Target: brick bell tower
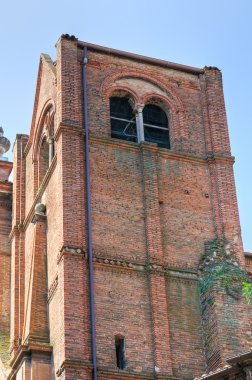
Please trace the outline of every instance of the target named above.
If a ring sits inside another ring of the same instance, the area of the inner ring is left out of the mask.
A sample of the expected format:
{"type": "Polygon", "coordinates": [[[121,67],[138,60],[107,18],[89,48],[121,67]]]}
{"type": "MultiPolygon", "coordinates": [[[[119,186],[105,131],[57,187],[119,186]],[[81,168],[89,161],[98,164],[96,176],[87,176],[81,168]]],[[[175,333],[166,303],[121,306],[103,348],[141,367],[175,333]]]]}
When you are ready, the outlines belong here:
{"type": "Polygon", "coordinates": [[[195,68],[140,56],[79,41],[73,36],[63,35],[57,43],[57,59],[54,63],[48,55],[41,54],[30,135],[18,135],[14,147],[14,171],[12,228],[10,234],[12,245],[10,342],[11,354],[9,380],[75,380],[164,379],[191,380],[224,365],[227,357],[245,352],[250,346],[251,307],[242,295],[239,280],[248,278],[242,244],[233,172],[234,159],[231,155],[220,71],[216,67],[195,68]],[[220,276],[224,269],[234,275],[227,286],[220,276]]]}

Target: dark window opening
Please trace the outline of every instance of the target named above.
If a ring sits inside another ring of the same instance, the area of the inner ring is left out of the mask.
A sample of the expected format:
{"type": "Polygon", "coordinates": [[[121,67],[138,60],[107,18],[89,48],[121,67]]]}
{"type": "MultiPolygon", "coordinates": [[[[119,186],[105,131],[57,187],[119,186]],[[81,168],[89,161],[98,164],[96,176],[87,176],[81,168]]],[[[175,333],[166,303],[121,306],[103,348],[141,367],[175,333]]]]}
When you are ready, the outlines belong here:
{"type": "Polygon", "coordinates": [[[122,370],[126,368],[125,348],[125,341],[124,337],[120,336],[116,336],[115,339],[116,356],[117,364],[117,368],[122,370]]]}
{"type": "Polygon", "coordinates": [[[129,103],[129,99],[125,97],[110,97],[110,109],[111,131],[111,137],[130,141],[137,142],[137,138],[136,121],[135,116],[131,107],[129,103]]]}
{"type": "Polygon", "coordinates": [[[145,141],[156,143],[160,147],[170,149],[170,144],[168,124],[168,119],[166,113],[159,107],[155,105],[149,105],[145,106],[143,110],[143,117],[144,131],[145,141]]]}
{"type": "Polygon", "coordinates": [[[39,162],[39,186],[40,186],[49,167],[49,146],[48,142],[44,139],[40,149],[39,162]]]}

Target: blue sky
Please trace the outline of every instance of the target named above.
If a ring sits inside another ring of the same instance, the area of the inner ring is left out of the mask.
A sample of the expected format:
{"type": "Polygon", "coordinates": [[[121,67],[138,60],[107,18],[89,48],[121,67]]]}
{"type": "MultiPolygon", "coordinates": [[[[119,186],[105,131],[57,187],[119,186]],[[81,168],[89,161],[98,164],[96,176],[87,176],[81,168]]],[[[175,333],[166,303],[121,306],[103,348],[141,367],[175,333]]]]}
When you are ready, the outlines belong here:
{"type": "Polygon", "coordinates": [[[232,150],[232,154],[236,157],[235,174],[244,246],[244,250],[252,252],[252,240],[251,227],[252,213],[251,180],[252,162],[250,155],[252,136],[250,113],[252,103],[251,86],[252,82],[251,77],[252,4],[251,0],[200,0],[129,0],[125,1],[113,0],[73,1],[60,0],[26,1],[10,0],[1,3],[0,42],[1,49],[0,70],[0,124],[5,128],[5,134],[13,143],[16,133],[29,133],[34,97],[39,58],[41,52],[48,53],[55,59],[55,43],[62,33],[73,34],[81,40],[140,54],[198,67],[217,66],[222,70],[226,105],[232,150]]]}

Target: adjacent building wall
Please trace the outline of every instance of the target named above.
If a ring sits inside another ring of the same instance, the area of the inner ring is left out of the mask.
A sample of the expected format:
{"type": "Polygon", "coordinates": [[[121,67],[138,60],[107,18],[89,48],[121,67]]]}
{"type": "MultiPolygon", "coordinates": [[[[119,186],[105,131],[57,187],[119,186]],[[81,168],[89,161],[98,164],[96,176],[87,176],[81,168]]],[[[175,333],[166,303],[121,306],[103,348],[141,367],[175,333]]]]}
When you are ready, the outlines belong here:
{"type": "Polygon", "coordinates": [[[0,372],[5,373],[8,367],[10,338],[9,336],[10,326],[10,276],[11,254],[11,246],[9,240],[9,234],[11,229],[12,217],[12,184],[9,180],[9,175],[12,169],[12,163],[5,161],[0,158],[0,277],[1,281],[0,292],[0,359],[1,357],[0,366],[0,372]]]}

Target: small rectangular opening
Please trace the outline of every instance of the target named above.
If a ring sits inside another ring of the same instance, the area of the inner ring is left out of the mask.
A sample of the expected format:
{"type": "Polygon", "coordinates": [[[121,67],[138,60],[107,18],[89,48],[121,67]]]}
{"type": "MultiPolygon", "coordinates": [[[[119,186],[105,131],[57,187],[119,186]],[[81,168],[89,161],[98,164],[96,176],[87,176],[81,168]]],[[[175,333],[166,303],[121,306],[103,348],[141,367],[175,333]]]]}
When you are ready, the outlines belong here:
{"type": "Polygon", "coordinates": [[[125,350],[125,341],[124,337],[120,335],[121,336],[115,336],[115,347],[116,351],[117,367],[119,369],[125,369],[126,365],[125,350]]]}

